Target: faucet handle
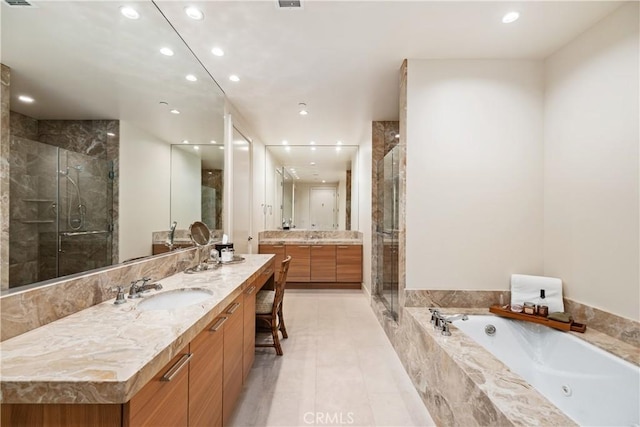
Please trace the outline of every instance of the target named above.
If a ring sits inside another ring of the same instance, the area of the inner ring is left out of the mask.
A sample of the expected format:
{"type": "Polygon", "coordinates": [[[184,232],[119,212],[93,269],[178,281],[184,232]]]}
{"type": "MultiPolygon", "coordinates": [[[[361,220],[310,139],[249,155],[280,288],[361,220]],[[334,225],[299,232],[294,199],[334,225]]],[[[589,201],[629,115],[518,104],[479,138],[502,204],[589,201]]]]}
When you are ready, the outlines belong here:
{"type": "Polygon", "coordinates": [[[449,329],[449,325],[451,322],[446,319],[442,319],[442,327],[441,325],[442,330],[441,334],[444,336],[451,336],[451,333],[449,329]]]}
{"type": "Polygon", "coordinates": [[[108,289],[111,291],[116,291],[117,293],[116,300],[115,298],[114,304],[118,305],[121,304],[126,303],[126,300],[124,296],[124,287],[122,286],[118,286],[108,289]]]}

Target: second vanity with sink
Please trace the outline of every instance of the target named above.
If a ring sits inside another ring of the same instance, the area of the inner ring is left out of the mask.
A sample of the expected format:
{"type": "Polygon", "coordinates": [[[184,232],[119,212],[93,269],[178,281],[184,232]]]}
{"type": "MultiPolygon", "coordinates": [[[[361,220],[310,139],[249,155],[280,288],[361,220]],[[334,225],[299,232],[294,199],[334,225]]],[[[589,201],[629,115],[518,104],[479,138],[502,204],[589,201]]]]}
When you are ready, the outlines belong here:
{"type": "Polygon", "coordinates": [[[245,262],[195,274],[178,273],[160,280],[162,290],[145,292],[142,297],[117,305],[111,299],[2,342],[1,354],[2,382],[2,420],[10,425],[23,425],[27,420],[34,425],[81,425],[104,426],[165,425],[222,425],[229,417],[253,362],[255,342],[255,294],[274,279],[274,255],[244,255],[245,262]]]}

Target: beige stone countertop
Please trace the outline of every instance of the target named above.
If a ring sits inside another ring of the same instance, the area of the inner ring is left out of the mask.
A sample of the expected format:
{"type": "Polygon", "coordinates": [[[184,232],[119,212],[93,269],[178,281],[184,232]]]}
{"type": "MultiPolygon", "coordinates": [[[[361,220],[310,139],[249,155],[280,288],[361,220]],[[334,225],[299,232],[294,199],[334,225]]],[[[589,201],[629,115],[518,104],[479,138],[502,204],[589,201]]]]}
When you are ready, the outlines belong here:
{"type": "Polygon", "coordinates": [[[362,245],[363,243],[361,239],[348,239],[318,238],[305,239],[295,238],[264,238],[259,240],[259,244],[270,245],[282,245],[286,244],[297,245],[362,245]]]}
{"type": "Polygon", "coordinates": [[[193,274],[179,273],[158,281],[164,288],[159,291],[150,291],[146,296],[181,288],[201,288],[211,292],[212,296],[200,303],[172,310],[139,310],[138,305],[144,298],[132,300],[120,305],[114,305],[112,299],[2,342],[0,352],[2,403],[126,403],[164,366],[231,303],[260,274],[267,271],[272,255],[260,255],[241,255],[246,258],[243,263],[224,265],[219,269],[193,274]]]}

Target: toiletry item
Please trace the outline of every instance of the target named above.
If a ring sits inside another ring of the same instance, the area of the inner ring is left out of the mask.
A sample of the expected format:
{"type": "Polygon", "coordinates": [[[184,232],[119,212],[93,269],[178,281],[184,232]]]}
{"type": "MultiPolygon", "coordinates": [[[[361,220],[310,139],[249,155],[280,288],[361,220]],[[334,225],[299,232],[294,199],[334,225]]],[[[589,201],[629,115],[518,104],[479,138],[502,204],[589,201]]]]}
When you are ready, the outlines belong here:
{"type": "Polygon", "coordinates": [[[544,305],[541,305],[539,306],[538,315],[543,317],[547,317],[549,313],[548,310],[548,306],[544,305]]]}
{"type": "Polygon", "coordinates": [[[232,261],[233,257],[234,250],[231,248],[226,248],[221,250],[221,258],[222,262],[228,262],[232,261]]]}
{"type": "Polygon", "coordinates": [[[523,307],[524,314],[535,315],[535,304],[531,302],[524,302],[523,307]]]}
{"type": "Polygon", "coordinates": [[[521,313],[523,310],[523,306],[519,304],[513,304],[510,306],[510,310],[513,312],[517,313],[521,313]]]}

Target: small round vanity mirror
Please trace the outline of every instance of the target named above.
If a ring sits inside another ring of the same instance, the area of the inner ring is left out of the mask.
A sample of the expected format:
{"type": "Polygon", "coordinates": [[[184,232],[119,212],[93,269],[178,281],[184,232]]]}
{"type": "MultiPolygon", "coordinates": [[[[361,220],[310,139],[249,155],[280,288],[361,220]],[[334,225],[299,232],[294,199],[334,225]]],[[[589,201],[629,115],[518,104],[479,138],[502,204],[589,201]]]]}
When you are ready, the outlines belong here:
{"type": "Polygon", "coordinates": [[[210,239],[210,231],[206,224],[200,221],[196,221],[190,225],[189,229],[192,241],[198,246],[203,246],[208,244],[210,239]]]}

